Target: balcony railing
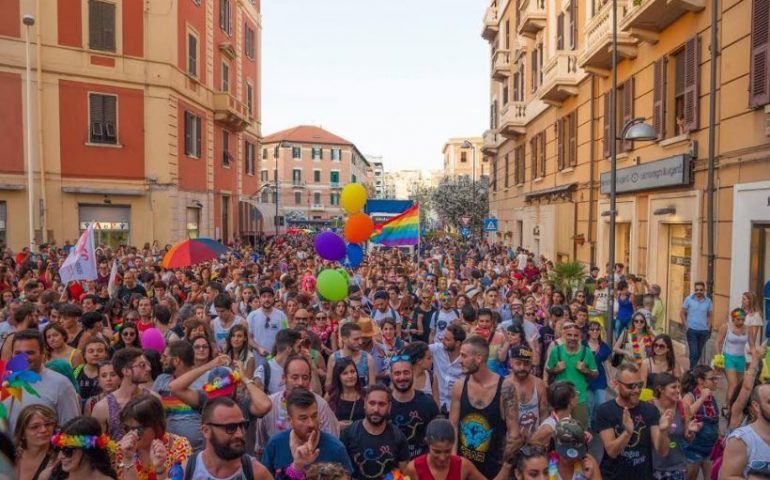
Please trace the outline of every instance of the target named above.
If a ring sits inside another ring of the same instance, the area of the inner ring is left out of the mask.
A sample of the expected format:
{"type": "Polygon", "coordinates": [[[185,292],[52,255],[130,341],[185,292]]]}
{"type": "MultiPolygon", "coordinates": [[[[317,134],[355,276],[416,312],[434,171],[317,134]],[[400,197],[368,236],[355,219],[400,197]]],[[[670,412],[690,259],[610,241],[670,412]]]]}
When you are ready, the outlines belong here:
{"type": "Polygon", "coordinates": [[[547,21],[545,5],[545,0],[523,0],[520,6],[520,12],[519,33],[530,38],[534,38],[538,31],[545,27],[547,21]]]}
{"type": "Polygon", "coordinates": [[[311,209],[311,210],[316,211],[321,211],[325,210],[325,208],[323,204],[312,204],[311,209]]]}
{"type": "Polygon", "coordinates": [[[501,49],[496,51],[493,57],[492,74],[493,79],[503,81],[511,75],[511,69],[510,54],[508,50],[501,49]]]}
{"type": "Polygon", "coordinates": [[[481,36],[487,41],[492,42],[495,38],[499,30],[499,25],[497,15],[497,9],[495,5],[490,5],[492,6],[488,7],[485,13],[483,23],[483,28],[481,36]]]}
{"type": "Polygon", "coordinates": [[[226,124],[232,128],[239,131],[244,129],[249,125],[248,108],[245,104],[229,94],[225,92],[219,92],[214,94],[214,120],[226,124]]]}
{"type": "Polygon", "coordinates": [[[695,12],[702,11],[705,7],[705,0],[629,0],[626,6],[627,10],[623,21],[619,23],[619,29],[628,33],[639,40],[655,43],[658,39],[658,33],[662,31],[681,16],[690,11],[695,12]]]}
{"type": "MultiPolygon", "coordinates": [[[[612,41],[612,2],[608,1],[599,7],[596,13],[587,23],[585,27],[585,39],[583,52],[578,58],[578,66],[588,71],[603,75],[608,75],[612,65],[611,49],[612,41]]],[[[635,58],[637,53],[637,41],[626,32],[619,31],[617,37],[618,59],[629,58],[635,58]]],[[[618,3],[618,24],[623,21],[626,9],[624,3],[618,3]]]]}
{"type": "Polygon", "coordinates": [[[526,134],[527,114],[527,103],[523,102],[513,102],[503,109],[500,121],[500,134],[507,138],[514,138],[526,134]]]}
{"type": "Polygon", "coordinates": [[[545,66],[543,71],[544,75],[544,79],[539,91],[539,95],[540,99],[547,103],[557,105],[564,101],[568,96],[576,96],[578,93],[578,86],[580,82],[586,75],[577,65],[577,56],[575,52],[557,51],[556,53],[545,66]]]}
{"type": "Polygon", "coordinates": [[[495,130],[491,129],[484,132],[483,137],[483,143],[481,149],[483,153],[490,155],[496,154],[500,146],[507,139],[500,134],[495,130]]]}

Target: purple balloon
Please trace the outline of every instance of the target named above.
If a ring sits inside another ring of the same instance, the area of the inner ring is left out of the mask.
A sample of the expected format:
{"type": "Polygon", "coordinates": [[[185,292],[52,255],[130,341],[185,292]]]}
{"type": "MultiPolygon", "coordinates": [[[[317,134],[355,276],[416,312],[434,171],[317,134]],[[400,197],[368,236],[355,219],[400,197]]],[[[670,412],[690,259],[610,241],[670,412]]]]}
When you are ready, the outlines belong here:
{"type": "Polygon", "coordinates": [[[344,240],[336,234],[332,232],[324,232],[316,236],[314,245],[317,253],[323,258],[330,261],[338,261],[345,257],[346,253],[346,246],[344,240]]]}

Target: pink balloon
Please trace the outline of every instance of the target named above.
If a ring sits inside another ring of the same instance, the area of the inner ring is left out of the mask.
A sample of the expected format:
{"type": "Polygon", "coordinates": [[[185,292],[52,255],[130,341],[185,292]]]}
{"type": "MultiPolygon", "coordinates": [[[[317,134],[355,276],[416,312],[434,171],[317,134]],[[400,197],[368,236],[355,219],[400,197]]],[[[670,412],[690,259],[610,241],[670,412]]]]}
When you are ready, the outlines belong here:
{"type": "Polygon", "coordinates": [[[162,355],[164,351],[165,347],[165,341],[162,333],[158,329],[154,328],[149,328],[142,333],[141,338],[141,344],[144,349],[151,349],[156,351],[162,355]]]}

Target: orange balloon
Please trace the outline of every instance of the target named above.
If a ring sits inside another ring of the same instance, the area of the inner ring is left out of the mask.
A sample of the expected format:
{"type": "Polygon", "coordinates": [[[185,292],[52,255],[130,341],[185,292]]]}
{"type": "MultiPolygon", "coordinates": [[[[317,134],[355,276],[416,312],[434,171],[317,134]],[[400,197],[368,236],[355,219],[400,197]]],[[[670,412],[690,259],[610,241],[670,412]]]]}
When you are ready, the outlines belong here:
{"type": "Polygon", "coordinates": [[[357,214],[350,215],[344,227],[344,235],[348,242],[353,243],[359,243],[369,240],[374,230],[374,222],[367,214],[361,213],[355,213],[357,214]]]}

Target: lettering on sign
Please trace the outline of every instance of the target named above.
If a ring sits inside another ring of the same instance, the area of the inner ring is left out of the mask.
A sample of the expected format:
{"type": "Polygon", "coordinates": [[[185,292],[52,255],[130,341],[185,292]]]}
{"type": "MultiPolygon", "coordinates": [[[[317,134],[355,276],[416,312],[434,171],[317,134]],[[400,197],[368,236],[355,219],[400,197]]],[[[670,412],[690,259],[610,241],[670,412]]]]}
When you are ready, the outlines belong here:
{"type": "MultiPolygon", "coordinates": [[[[682,154],[651,162],[617,170],[616,179],[616,192],[621,193],[639,191],[664,187],[688,185],[691,183],[691,156],[682,154]]],[[[610,194],[610,172],[601,173],[601,194],[610,194]]]]}

